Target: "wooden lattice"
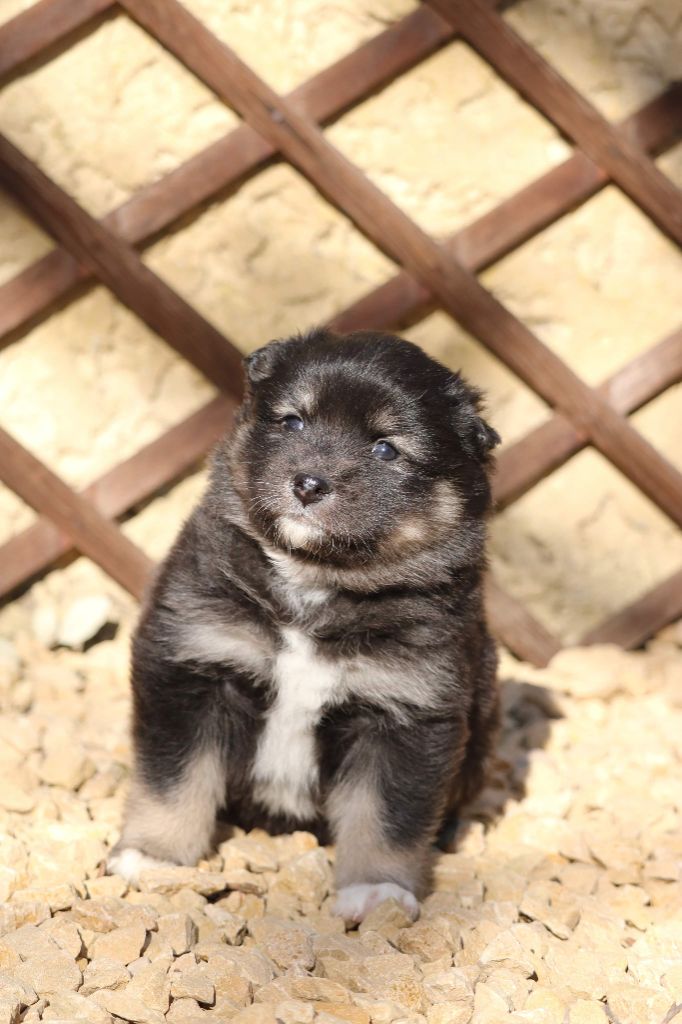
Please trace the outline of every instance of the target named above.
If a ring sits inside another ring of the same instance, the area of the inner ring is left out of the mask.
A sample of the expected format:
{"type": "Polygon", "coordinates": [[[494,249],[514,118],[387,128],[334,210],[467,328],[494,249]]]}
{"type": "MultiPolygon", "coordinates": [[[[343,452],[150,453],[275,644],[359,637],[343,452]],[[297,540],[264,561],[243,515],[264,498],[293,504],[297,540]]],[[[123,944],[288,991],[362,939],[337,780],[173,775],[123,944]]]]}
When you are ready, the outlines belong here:
{"type": "MultiPolygon", "coordinates": [[[[0,135],[0,176],[5,185],[59,245],[0,288],[0,347],[10,343],[90,278],[97,279],[221,390],[220,396],[77,494],[6,432],[0,429],[0,479],[41,515],[37,523],[0,546],[0,598],[72,554],[84,553],[138,598],[152,570],[152,561],[121,532],[115,520],[193,467],[223,431],[241,394],[240,355],[235,346],[144,264],[136,252],[201,203],[258,172],[275,156],[290,163],[403,270],[334,318],[336,329],[399,328],[440,307],[456,320],[555,410],[549,419],[500,454],[495,485],[497,509],[507,507],[587,445],[595,447],[678,525],[682,525],[682,475],[632,427],[627,416],[682,379],[682,328],[629,363],[595,389],[588,386],[478,282],[477,274],[613,182],[673,241],[682,245],[682,196],[651,159],[674,144],[682,133],[682,88],[676,84],[617,126],[609,123],[506,23],[499,13],[505,0],[432,0],[284,97],[279,96],[176,0],[42,0],[0,28],[0,77],[7,79],[35,57],[44,58],[120,6],[244,119],[242,124],[97,222],[8,140],[0,135]],[[431,238],[328,141],[320,128],[459,36],[576,146],[572,156],[442,243],[431,238]]],[[[584,636],[585,643],[610,641],[633,647],[682,613],[682,570],[584,636]]],[[[487,609],[494,632],[517,655],[543,665],[562,645],[517,601],[490,578],[487,609]]]]}

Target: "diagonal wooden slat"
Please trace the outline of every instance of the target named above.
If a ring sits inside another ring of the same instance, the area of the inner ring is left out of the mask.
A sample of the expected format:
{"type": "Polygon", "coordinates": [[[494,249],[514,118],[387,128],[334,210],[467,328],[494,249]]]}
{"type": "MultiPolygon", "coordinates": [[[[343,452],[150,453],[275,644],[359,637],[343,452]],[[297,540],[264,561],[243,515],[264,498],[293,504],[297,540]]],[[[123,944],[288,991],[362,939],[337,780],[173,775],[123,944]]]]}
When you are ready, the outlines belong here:
{"type": "Polygon", "coordinates": [[[49,47],[85,25],[94,18],[115,6],[114,0],[41,0],[0,26],[0,78],[4,78],[20,69],[23,64],[42,53],[49,47]]]}
{"type": "MultiPolygon", "coordinates": [[[[147,187],[103,219],[103,224],[131,243],[144,243],[200,203],[262,167],[274,148],[245,123],[160,180],[147,187]]],[[[608,183],[608,177],[580,151],[455,234],[445,243],[468,268],[480,271],[516,248],[608,183]]],[[[406,51],[401,44],[408,27],[403,22],[363,46],[363,65],[377,70],[374,76],[359,74],[354,59],[360,50],[323,72],[327,83],[321,97],[316,88],[322,76],[316,76],[290,96],[313,112],[312,116],[324,123],[339,111],[339,101],[347,105],[363,97],[365,86],[377,87],[398,70],[396,52],[413,62],[442,40],[436,26],[420,25],[414,38],[420,41],[406,51]],[[342,91],[345,82],[362,82],[363,94],[342,91]],[[385,36],[401,29],[395,50],[388,48],[385,36]],[[380,62],[384,50],[394,57],[389,64],[380,62]]],[[[53,303],[67,296],[77,284],[89,279],[89,269],[76,261],[65,249],[53,250],[0,287],[0,349],[6,336],[48,312],[53,303]]],[[[426,314],[435,302],[430,291],[403,271],[333,319],[337,330],[346,330],[347,321],[369,327],[400,326],[426,314]]],[[[682,132],[682,83],[652,100],[622,123],[625,130],[653,153],[661,152],[676,142],[682,132]]],[[[425,13],[435,18],[427,7],[421,7],[404,21],[425,13]]]]}
{"type": "Polygon", "coordinates": [[[682,245],[682,194],[674,185],[621,130],[611,124],[495,12],[479,0],[429,0],[429,2],[494,69],[562,131],[576,142],[589,157],[606,171],[614,182],[655,222],[659,229],[682,245]]]}
{"type": "MultiPolygon", "coordinates": [[[[228,427],[236,405],[235,401],[226,396],[219,396],[129,458],[104,474],[83,490],[81,497],[91,503],[100,515],[112,519],[127,512],[197,464],[228,427]]],[[[50,507],[38,521],[0,546],[0,598],[10,593],[25,581],[50,567],[58,559],[75,553],[72,538],[58,529],[51,520],[50,507]]]]}
{"type": "Polygon", "coordinates": [[[73,256],[87,264],[121,301],[219,387],[239,398],[242,390],[242,358],[237,348],[143,263],[135,251],[88,214],[5,137],[0,134],[0,167],[3,182],[47,230],[69,249],[73,256]]]}
{"type": "Polygon", "coordinates": [[[189,68],[269,140],[324,194],[330,198],[375,244],[420,279],[436,294],[442,306],[550,404],[562,410],[578,428],[587,432],[594,445],[678,524],[682,525],[682,476],[596,393],[586,385],[478,282],[464,267],[406,216],[320,133],[317,127],[300,115],[175,0],[121,0],[126,10],[189,68]]]}
{"type": "Polygon", "coordinates": [[[518,656],[540,667],[545,666],[561,648],[559,641],[550,633],[517,601],[511,598],[495,581],[489,573],[486,582],[486,611],[489,621],[493,624],[495,637],[518,656]]]}
{"type": "Polygon", "coordinates": [[[611,643],[632,649],[642,644],[656,631],[682,616],[682,568],[641,597],[585,634],[580,643],[586,645],[605,643],[611,643]]]}
{"type": "MultiPolygon", "coordinates": [[[[498,510],[505,508],[526,493],[537,483],[562,465],[589,443],[587,435],[576,430],[564,416],[558,413],[500,453],[498,458],[494,484],[494,498],[498,510]]],[[[670,387],[682,380],[682,329],[679,329],[627,364],[599,386],[598,390],[619,413],[628,414],[635,411],[670,387]]]]}
{"type": "Polygon", "coordinates": [[[141,598],[153,568],[153,562],[138,548],[111,522],[97,511],[89,502],[78,495],[47,467],[0,427],[0,479],[30,506],[37,511],[46,515],[69,537],[81,552],[93,560],[109,575],[136,597],[141,598]]]}

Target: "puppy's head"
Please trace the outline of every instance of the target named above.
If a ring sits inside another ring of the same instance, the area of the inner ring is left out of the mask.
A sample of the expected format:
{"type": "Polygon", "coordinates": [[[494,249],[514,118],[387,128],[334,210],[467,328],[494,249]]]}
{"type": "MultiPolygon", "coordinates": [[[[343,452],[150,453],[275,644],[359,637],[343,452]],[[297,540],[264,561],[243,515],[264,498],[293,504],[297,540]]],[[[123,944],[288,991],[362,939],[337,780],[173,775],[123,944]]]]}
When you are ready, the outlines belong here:
{"type": "Polygon", "coordinates": [[[433,545],[448,535],[480,521],[489,504],[488,455],[500,438],[479,416],[479,393],[411,343],[390,335],[362,332],[340,337],[321,329],[308,335],[270,343],[246,359],[247,392],[230,450],[231,478],[252,531],[269,544],[299,557],[342,567],[359,566],[378,559],[387,563],[433,545]]]}

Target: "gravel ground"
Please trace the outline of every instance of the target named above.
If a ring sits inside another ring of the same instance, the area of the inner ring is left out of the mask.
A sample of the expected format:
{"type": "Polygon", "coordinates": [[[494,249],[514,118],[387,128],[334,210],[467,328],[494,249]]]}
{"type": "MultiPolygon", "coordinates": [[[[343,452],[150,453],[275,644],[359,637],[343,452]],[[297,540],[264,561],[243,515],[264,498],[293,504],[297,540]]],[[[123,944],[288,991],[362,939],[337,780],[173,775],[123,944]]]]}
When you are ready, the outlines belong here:
{"type": "MultiPolygon", "coordinates": [[[[232,836],[199,869],[179,868],[147,872],[138,892],[102,872],[103,857],[117,835],[129,764],[126,628],[83,651],[64,646],[51,651],[40,645],[18,605],[0,625],[0,870],[0,1024],[49,1020],[155,1024],[229,1020],[242,1024],[427,1022],[433,1024],[660,1024],[682,1018],[682,632],[672,627],[643,654],[626,655],[613,648],[565,651],[543,672],[503,657],[504,727],[489,786],[460,828],[452,851],[435,858],[434,888],[413,925],[391,901],[378,908],[354,933],[331,915],[333,854],[305,832],[273,839],[262,832],[232,836]]],[[[88,610],[81,607],[61,641],[79,647],[88,610]]],[[[101,613],[90,607],[93,629],[101,613]]]]}

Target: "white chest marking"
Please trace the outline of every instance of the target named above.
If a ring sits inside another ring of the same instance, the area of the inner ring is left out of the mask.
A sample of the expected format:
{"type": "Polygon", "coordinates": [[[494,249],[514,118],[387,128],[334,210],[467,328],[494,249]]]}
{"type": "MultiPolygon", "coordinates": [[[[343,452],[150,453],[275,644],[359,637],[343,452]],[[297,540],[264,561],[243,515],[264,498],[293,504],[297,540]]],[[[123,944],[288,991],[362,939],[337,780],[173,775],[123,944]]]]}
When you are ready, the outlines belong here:
{"type": "Polygon", "coordinates": [[[276,686],[276,697],[267,717],[257,750],[253,771],[256,798],[272,811],[303,818],[314,816],[312,792],[319,776],[315,753],[315,729],[326,707],[339,699],[342,685],[341,673],[338,666],[319,657],[311,640],[296,628],[283,629],[285,648],[276,656],[274,674],[276,686]]]}

